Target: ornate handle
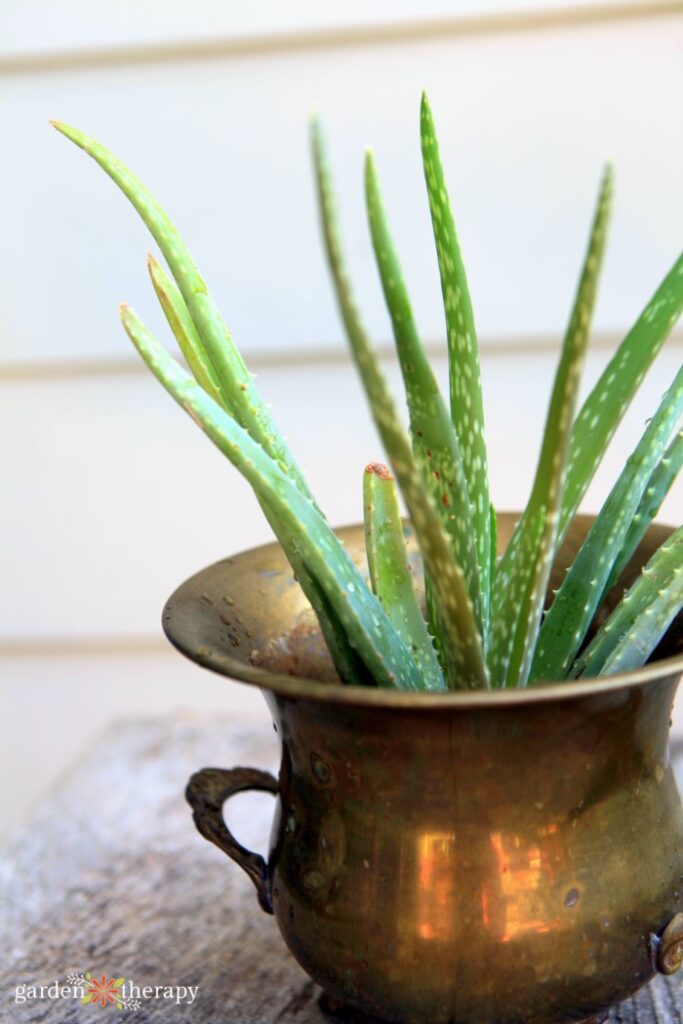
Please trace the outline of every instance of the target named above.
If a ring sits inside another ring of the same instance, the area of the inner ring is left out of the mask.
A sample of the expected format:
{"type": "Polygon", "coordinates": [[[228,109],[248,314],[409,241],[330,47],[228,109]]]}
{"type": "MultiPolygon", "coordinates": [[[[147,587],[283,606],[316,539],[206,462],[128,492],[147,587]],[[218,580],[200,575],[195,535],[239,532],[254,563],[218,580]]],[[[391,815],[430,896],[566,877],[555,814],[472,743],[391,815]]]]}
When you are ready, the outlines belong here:
{"type": "Polygon", "coordinates": [[[658,940],[656,962],[657,970],[664,975],[674,975],[683,965],[683,913],[678,913],[669,923],[658,940]]]}
{"type": "Polygon", "coordinates": [[[268,867],[263,857],[244,848],[233,836],[223,820],[222,809],[227,798],[244,791],[257,790],[278,794],[278,782],[272,774],[256,769],[239,767],[234,769],[206,768],[196,773],[191,777],[186,790],[186,798],[193,810],[193,821],[202,836],[216,845],[241,867],[251,879],[256,889],[261,908],[268,913],[273,913],[268,867]]]}

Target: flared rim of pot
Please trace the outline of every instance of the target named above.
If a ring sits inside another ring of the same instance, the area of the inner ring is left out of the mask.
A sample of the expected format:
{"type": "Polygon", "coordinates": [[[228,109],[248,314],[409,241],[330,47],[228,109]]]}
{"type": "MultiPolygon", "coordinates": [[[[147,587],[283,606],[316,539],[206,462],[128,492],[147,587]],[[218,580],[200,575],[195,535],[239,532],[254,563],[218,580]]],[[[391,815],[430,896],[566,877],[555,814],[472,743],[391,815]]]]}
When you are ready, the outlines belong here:
{"type": "MultiPolygon", "coordinates": [[[[313,616],[278,543],[255,546],[200,570],[176,588],[163,609],[162,626],[170,642],[193,662],[220,674],[285,697],[348,705],[419,709],[497,707],[597,696],[628,687],[640,686],[683,673],[683,653],[660,658],[638,669],[583,681],[544,682],[523,688],[449,691],[444,693],[403,691],[369,686],[345,685],[330,677],[329,664],[323,669],[320,632],[309,625],[313,616]],[[265,644],[281,648],[263,658],[263,640],[269,629],[272,635],[265,644]],[[302,632],[294,624],[308,612],[309,626],[302,632]],[[292,651],[294,635],[305,653],[292,651]],[[304,649],[311,639],[318,641],[313,653],[304,649]],[[301,675],[293,671],[298,659],[305,666],[301,675]],[[316,662],[322,666],[318,676],[311,674],[316,662]],[[282,661],[288,664],[287,671],[277,670],[282,661]],[[282,629],[274,628],[280,620],[282,629]]],[[[628,586],[654,551],[673,531],[672,527],[656,523],[650,527],[636,554],[620,579],[620,586],[628,586]]],[[[556,571],[562,575],[595,517],[580,515],[575,518],[556,560],[556,571]]],[[[354,560],[362,563],[363,525],[334,528],[354,560]]],[[[520,513],[498,513],[501,537],[505,542],[520,513]]],[[[683,636],[683,615],[679,615],[666,636],[675,632],[672,645],[680,649],[683,636]]],[[[419,556],[413,544],[412,558],[419,564],[419,556]]]]}

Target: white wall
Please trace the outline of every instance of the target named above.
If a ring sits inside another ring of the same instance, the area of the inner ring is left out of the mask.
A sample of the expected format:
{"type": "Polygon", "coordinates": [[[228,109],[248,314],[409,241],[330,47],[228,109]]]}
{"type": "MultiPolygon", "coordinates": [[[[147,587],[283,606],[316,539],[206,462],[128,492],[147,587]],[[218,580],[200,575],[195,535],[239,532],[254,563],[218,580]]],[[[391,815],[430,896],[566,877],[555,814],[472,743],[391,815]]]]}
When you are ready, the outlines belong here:
{"type": "MultiPolygon", "coordinates": [[[[683,21],[677,4],[540,2],[320,4],[117,3],[104,18],[79,0],[11,0],[0,7],[0,125],[3,129],[0,371],[0,477],[4,482],[0,535],[0,694],[5,712],[0,760],[0,799],[12,819],[114,716],[176,707],[232,707],[238,713],[266,715],[248,690],[198,671],[165,648],[158,626],[161,603],[176,583],[203,564],[269,537],[248,490],[131,356],[116,317],[116,302],[125,298],[161,330],[143,265],[149,241],[131,209],[95,165],[46,125],[55,116],[90,131],[114,149],[152,186],[180,225],[329,517],[336,523],[359,519],[361,467],[381,454],[353,372],[348,364],[320,251],[306,139],[307,114],[315,106],[326,118],[337,174],[349,251],[370,325],[382,344],[390,339],[363,220],[361,174],[363,146],[373,141],[423,335],[435,346],[442,335],[439,291],[419,162],[418,109],[420,87],[427,86],[437,118],[481,333],[493,495],[500,508],[519,506],[527,493],[559,339],[569,305],[602,162],[610,156],[617,169],[616,207],[587,379],[591,381],[680,249],[682,136],[679,125],[683,21]]],[[[586,501],[595,509],[681,359],[680,340],[672,339],[655,366],[586,501]]],[[[668,499],[664,518],[681,521],[683,492],[680,485],[668,499]]]]}

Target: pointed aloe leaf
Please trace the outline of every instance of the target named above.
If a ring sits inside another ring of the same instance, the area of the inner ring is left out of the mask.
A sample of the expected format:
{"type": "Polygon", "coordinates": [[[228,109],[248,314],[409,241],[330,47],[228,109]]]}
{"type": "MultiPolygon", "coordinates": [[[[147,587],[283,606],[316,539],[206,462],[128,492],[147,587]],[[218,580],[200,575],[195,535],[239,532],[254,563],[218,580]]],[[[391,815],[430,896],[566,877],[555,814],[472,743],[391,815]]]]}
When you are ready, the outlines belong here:
{"type": "MultiPolygon", "coordinates": [[[[315,579],[308,570],[295,545],[289,541],[286,531],[279,529],[278,518],[265,502],[261,502],[263,511],[275,535],[281,537],[281,545],[307,598],[315,613],[328,649],[341,680],[348,684],[362,685],[367,674],[361,660],[348,642],[344,629],[315,579]]],[[[222,395],[218,379],[202,341],[197,332],[183,298],[176,286],[156,260],[150,254],[148,264],[153,285],[170,327],[197,381],[218,404],[222,406],[222,395]]]]}
{"type": "Polygon", "coordinates": [[[679,431],[652,474],[640,504],[625,538],[623,546],[605,587],[603,598],[617,582],[622,572],[632,558],[645,535],[649,526],[654,519],[683,465],[683,431],[679,431]]]}
{"type": "Polygon", "coordinates": [[[440,648],[443,652],[448,685],[454,688],[480,687],[488,685],[481,638],[463,571],[452,555],[448,538],[413,454],[410,442],[403,428],[375,351],[369,340],[357,309],[345,267],[336,219],[333,190],[326,152],[320,124],[312,122],[313,153],[324,241],[339,308],[356,364],[362,380],[373,416],[406,504],[422,555],[426,574],[431,579],[444,635],[440,639],[440,648]]]}
{"type": "Polygon", "coordinates": [[[413,448],[450,540],[455,559],[463,570],[479,627],[484,636],[486,631],[483,623],[482,598],[488,598],[488,591],[483,596],[480,587],[474,524],[459,441],[417,331],[409,298],[386,218],[373,156],[367,152],[365,169],[366,201],[372,240],[383,290],[390,315],[406,393],[413,448]]]}
{"type": "Polygon", "coordinates": [[[366,467],[363,484],[366,551],[373,591],[404,643],[412,653],[422,675],[425,689],[435,691],[446,690],[444,678],[417,597],[409,565],[402,521],[393,479],[386,466],[372,462],[366,467]]]}
{"type": "Polygon", "coordinates": [[[583,642],[600,602],[613,566],[619,554],[652,474],[659,462],[683,410],[683,367],[647,427],[595,520],[555,596],[541,628],[530,677],[533,682],[541,679],[552,681],[565,678],[583,642]]]}
{"type": "Polygon", "coordinates": [[[212,365],[182,296],[175,284],[151,253],[148,257],[148,268],[153,286],[167,321],[196,380],[215,401],[222,404],[220,382],[212,365]]]}
{"type": "Polygon", "coordinates": [[[633,327],[622,342],[580,410],[572,431],[560,528],[560,538],[564,535],[615,431],[646,373],[681,314],[683,307],[683,255],[681,255],[655,292],[633,327]]]}
{"type": "Polygon", "coordinates": [[[490,563],[490,573],[491,589],[493,589],[497,567],[498,557],[497,553],[498,543],[498,535],[497,516],[495,508],[491,502],[490,507],[490,534],[491,540],[490,563]]]}
{"type": "Polygon", "coordinates": [[[596,634],[591,643],[575,663],[571,672],[572,677],[592,677],[630,670],[644,665],[683,606],[683,527],[681,527],[657,550],[634,583],[596,634]]]}
{"type": "Polygon", "coordinates": [[[432,113],[427,98],[423,92],[421,107],[421,144],[424,170],[440,274],[445,313],[448,346],[451,414],[462,452],[469,497],[471,501],[481,589],[486,610],[489,603],[491,546],[488,474],[478,346],[471,300],[447,190],[432,113]]]}
{"type": "MultiPolygon", "coordinates": [[[[159,245],[180,287],[176,287],[155,260],[149,265],[154,286],[170,325],[189,364],[198,381],[279,463],[290,474],[304,494],[311,495],[305,481],[277,430],[229,333],[177,231],[164,212],[145,187],[103,147],[76,130],[56,122],[55,127],[91,155],[113,179],[136,208],[159,245]]],[[[360,682],[358,659],[345,640],[342,627],[324,601],[324,596],[294,549],[285,539],[281,542],[300,582],[321,623],[321,628],[341,676],[347,682],[360,682]]],[[[264,510],[270,522],[272,513],[264,505],[264,510]]]]}
{"type": "Polygon", "coordinates": [[[537,470],[529,502],[498,567],[492,607],[492,634],[489,655],[491,672],[498,685],[526,686],[557,542],[570,435],[605,241],[612,195],[612,174],[608,166],[602,181],[588,246],[553,388],[537,470]]]}
{"type": "Polygon", "coordinates": [[[349,685],[367,685],[369,672],[358,653],[351,645],[346,630],[327,597],[323,588],[309,569],[294,540],[287,535],[286,526],[281,528],[277,515],[270,510],[264,501],[260,501],[261,507],[293,570],[295,578],[301,587],[314,612],[319,623],[326,646],[342,682],[349,685]]]}
{"type": "Polygon", "coordinates": [[[415,662],[375,597],[368,589],[362,576],[339,540],[314,505],[283,470],[244,429],[210,398],[205,392],[153,338],[139,318],[127,307],[122,307],[121,316],[127,333],[147,365],[172,396],[251,484],[260,501],[267,505],[277,519],[279,531],[286,532],[325,595],[355,648],[378,685],[408,690],[419,690],[422,683],[415,662]]]}
{"type": "Polygon", "coordinates": [[[52,122],[55,128],[91,156],[114,181],[134,206],[159,246],[181,293],[216,374],[221,396],[221,403],[264,449],[292,478],[305,494],[309,493],[304,479],[285,443],[280,435],[202,278],[176,228],[146,187],[107,149],[83,133],[60,122],[52,122]]]}

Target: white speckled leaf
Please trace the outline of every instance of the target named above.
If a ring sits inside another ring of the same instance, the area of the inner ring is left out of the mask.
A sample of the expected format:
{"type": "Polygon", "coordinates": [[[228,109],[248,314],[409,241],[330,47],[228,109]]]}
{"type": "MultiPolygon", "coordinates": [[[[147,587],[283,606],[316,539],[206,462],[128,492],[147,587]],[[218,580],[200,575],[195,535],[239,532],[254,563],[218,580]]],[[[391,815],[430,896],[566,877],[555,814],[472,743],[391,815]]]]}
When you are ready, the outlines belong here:
{"type": "Polygon", "coordinates": [[[567,474],[561,519],[560,540],[569,525],[615,431],[648,369],[683,311],[683,256],[681,254],[657,289],[640,316],[621,344],[578,413],[572,432],[567,468],[567,474]]]}
{"type": "MultiPolygon", "coordinates": [[[[401,269],[385,215],[373,156],[368,152],[366,160],[366,201],[373,244],[383,290],[390,315],[406,393],[414,452],[450,540],[455,559],[463,570],[479,627],[485,637],[487,628],[481,615],[488,612],[488,594],[481,594],[478,566],[475,529],[459,440],[418,334],[401,269]]],[[[432,623],[432,631],[437,632],[437,623],[432,623]]]]}
{"type": "Polygon", "coordinates": [[[494,685],[513,687],[526,685],[545,599],[545,594],[556,548],[570,435],[605,241],[611,203],[612,181],[611,170],[607,167],[601,186],[588,246],[553,388],[537,470],[529,502],[498,567],[493,595],[491,641],[489,651],[489,665],[494,685]]]}
{"type": "Polygon", "coordinates": [[[626,593],[572,669],[572,676],[591,677],[635,669],[645,664],[683,605],[683,527],[681,527],[658,549],[642,571],[640,576],[626,593]]]}
{"type": "Polygon", "coordinates": [[[250,483],[260,500],[276,513],[280,531],[286,534],[287,545],[294,544],[324,593],[352,643],[378,685],[419,691],[422,687],[420,675],[412,655],[404,645],[376,598],[368,589],[363,577],[326,521],[309,498],[302,494],[294,482],[248,433],[217,404],[201,388],[152,337],[149,331],[132,311],[125,307],[121,310],[123,324],[135,347],[157,378],[181,406],[250,483]]]}
{"type": "Polygon", "coordinates": [[[459,441],[472,511],[480,584],[484,609],[483,620],[488,622],[491,553],[489,488],[478,346],[471,301],[441,161],[432,113],[427,98],[423,93],[421,108],[421,141],[423,164],[439,267],[444,305],[448,347],[451,415],[459,441]]]}
{"type": "Polygon", "coordinates": [[[425,689],[432,691],[444,691],[446,686],[433,643],[418,601],[409,564],[403,526],[393,479],[384,466],[372,463],[365,469],[363,481],[363,496],[366,551],[373,591],[406,646],[412,653],[420,672],[425,689]]]}
{"type": "Polygon", "coordinates": [[[304,494],[309,494],[305,480],[278,431],[202,278],[176,228],[148,190],[110,151],[80,131],[58,122],[52,122],[59,131],[90,155],[115,182],[137,210],[161,249],[180,291],[215,372],[220,390],[221,404],[280,465],[293,478],[304,494]]]}
{"type": "Polygon", "coordinates": [[[486,686],[488,681],[481,638],[463,571],[452,555],[449,539],[426,486],[382,371],[375,351],[368,338],[356,307],[344,263],[336,220],[333,190],[326,152],[320,126],[315,122],[312,127],[312,142],[322,226],[326,250],[341,316],[376,424],[404,499],[422,553],[425,570],[433,585],[433,592],[444,634],[440,639],[439,649],[442,654],[448,683],[451,688],[473,688],[486,686]]]}
{"type": "Polygon", "coordinates": [[[653,472],[624,541],[622,549],[605,586],[603,598],[615,584],[645,535],[649,526],[657,514],[665,498],[683,466],[683,431],[679,431],[653,472]]]}
{"type": "Polygon", "coordinates": [[[652,473],[659,462],[683,411],[683,367],[645,430],[577,553],[543,621],[529,679],[553,681],[565,678],[582,644],[599,604],[615,561],[621,550],[652,473]]]}

